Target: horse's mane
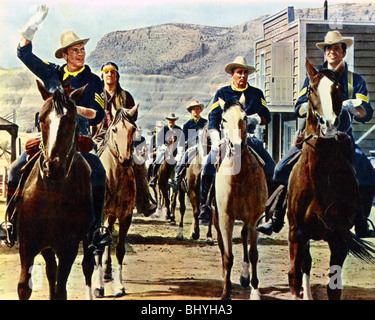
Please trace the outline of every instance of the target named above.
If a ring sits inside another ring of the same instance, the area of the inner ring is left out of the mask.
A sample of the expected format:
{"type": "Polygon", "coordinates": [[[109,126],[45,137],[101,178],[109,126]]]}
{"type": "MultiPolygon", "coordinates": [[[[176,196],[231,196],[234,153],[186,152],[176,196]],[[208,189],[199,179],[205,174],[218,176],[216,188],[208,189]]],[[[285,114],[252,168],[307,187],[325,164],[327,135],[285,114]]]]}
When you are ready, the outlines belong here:
{"type": "Polygon", "coordinates": [[[320,74],[322,74],[332,81],[332,82],[336,83],[340,82],[339,75],[336,71],[329,69],[324,68],[319,71],[320,74]]]}
{"type": "Polygon", "coordinates": [[[64,106],[65,106],[69,103],[68,100],[69,99],[65,92],[61,90],[56,90],[53,94],[53,106],[55,110],[58,115],[63,115],[64,113],[64,106]]]}
{"type": "Polygon", "coordinates": [[[223,112],[224,112],[228,111],[231,107],[238,106],[239,106],[243,109],[244,107],[240,102],[238,99],[229,99],[231,100],[226,101],[224,105],[223,112]]]}

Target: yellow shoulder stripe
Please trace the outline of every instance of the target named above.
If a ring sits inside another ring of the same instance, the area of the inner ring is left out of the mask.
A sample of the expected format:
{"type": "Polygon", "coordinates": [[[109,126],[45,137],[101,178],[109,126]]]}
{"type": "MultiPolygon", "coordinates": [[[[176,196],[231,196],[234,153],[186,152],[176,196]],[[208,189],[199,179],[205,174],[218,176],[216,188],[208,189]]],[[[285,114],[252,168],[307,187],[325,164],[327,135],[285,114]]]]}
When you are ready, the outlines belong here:
{"type": "Polygon", "coordinates": [[[305,95],[307,91],[307,87],[304,87],[300,92],[298,96],[298,98],[299,98],[304,95],[305,95]]]}
{"type": "Polygon", "coordinates": [[[211,107],[211,111],[212,110],[216,109],[219,105],[219,104],[218,100],[217,102],[213,103],[211,107]]]}
{"type": "Polygon", "coordinates": [[[369,95],[368,93],[366,97],[365,95],[358,93],[356,93],[356,98],[358,98],[364,102],[369,103],[370,97],[369,99],[369,95]]]}
{"type": "Polygon", "coordinates": [[[261,102],[264,107],[267,107],[267,102],[262,98],[261,97],[261,102]]]}
{"type": "Polygon", "coordinates": [[[102,97],[97,93],[95,93],[95,100],[104,110],[104,101],[102,97]]]}

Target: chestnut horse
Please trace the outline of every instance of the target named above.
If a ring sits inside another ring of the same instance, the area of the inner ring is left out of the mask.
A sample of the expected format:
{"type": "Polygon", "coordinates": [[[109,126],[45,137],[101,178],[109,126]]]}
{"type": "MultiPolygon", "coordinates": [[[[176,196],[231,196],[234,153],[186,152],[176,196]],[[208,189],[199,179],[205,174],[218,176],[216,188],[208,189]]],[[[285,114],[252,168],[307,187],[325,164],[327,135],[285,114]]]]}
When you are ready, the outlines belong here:
{"type": "MultiPolygon", "coordinates": [[[[126,252],[125,247],[125,241],[132,219],[133,209],[135,205],[136,197],[136,186],[134,172],[132,166],[132,151],[133,139],[136,127],[133,117],[139,106],[136,106],[129,110],[122,108],[118,109],[113,121],[107,130],[104,139],[99,146],[98,154],[106,171],[106,191],[103,215],[103,219],[110,232],[113,232],[116,220],[119,220],[119,234],[116,249],[116,253],[117,263],[114,267],[114,284],[115,296],[119,297],[125,295],[125,289],[122,283],[122,266],[124,257],[126,252]]],[[[112,278],[112,266],[110,250],[111,246],[106,246],[104,255],[106,259],[105,264],[104,277],[102,269],[102,251],[96,257],[95,276],[97,283],[95,290],[95,297],[104,297],[104,279],[108,280],[112,278]]]]}
{"type": "Polygon", "coordinates": [[[289,232],[289,243],[291,266],[289,272],[289,283],[293,299],[298,297],[303,286],[303,299],[312,299],[309,281],[312,260],[309,250],[309,239],[327,241],[330,249],[330,282],[327,287],[328,299],[340,299],[341,293],[341,269],[348,252],[366,261],[373,261],[372,253],[375,251],[366,243],[350,232],[358,210],[359,192],[354,169],[352,147],[349,137],[345,134],[337,131],[343,100],[343,85],[339,81],[345,69],[343,62],[334,70],[324,69],[318,73],[308,60],[307,67],[310,80],[308,91],[308,98],[309,102],[304,142],[301,155],[292,170],[289,181],[287,204],[288,208],[289,232]]]}
{"type": "Polygon", "coordinates": [[[224,130],[227,134],[226,151],[216,176],[215,183],[216,212],[213,216],[214,224],[217,230],[219,246],[221,251],[224,276],[224,285],[222,299],[230,299],[231,289],[231,270],[233,263],[232,241],[234,221],[239,220],[243,222],[243,226],[241,234],[244,254],[240,281],[242,286],[249,286],[250,280],[249,265],[249,255],[252,268],[251,287],[251,299],[260,299],[258,287],[257,268],[258,257],[257,242],[258,234],[255,228],[256,222],[264,211],[268,193],[265,174],[262,166],[253,152],[246,144],[246,114],[243,107],[245,102],[244,95],[239,100],[219,101],[223,109],[222,122],[224,130]],[[250,233],[250,248],[248,253],[247,248],[250,233]]]}
{"type": "MultiPolygon", "coordinates": [[[[176,202],[178,197],[180,205],[180,222],[179,226],[180,230],[177,239],[183,239],[183,225],[186,208],[185,201],[185,195],[187,195],[192,206],[194,219],[193,224],[193,229],[191,239],[198,240],[200,236],[199,219],[198,220],[200,204],[200,180],[204,162],[204,158],[209,152],[208,135],[207,126],[198,132],[198,144],[187,151],[189,153],[187,166],[186,170],[185,179],[179,179],[176,191],[173,193],[171,203],[171,215],[175,217],[176,202]]],[[[206,243],[213,244],[212,235],[212,222],[208,227],[206,238],[206,243]]]]}
{"type": "Polygon", "coordinates": [[[86,284],[89,288],[91,294],[91,278],[94,266],[93,254],[88,249],[87,233],[93,221],[90,175],[92,170],[81,155],[75,151],[76,133],[76,118],[77,112],[75,103],[83,92],[84,88],[73,91],[68,98],[63,91],[56,90],[52,96],[38,80],[38,89],[45,101],[39,116],[42,135],[42,151],[40,157],[35,163],[25,183],[18,207],[19,249],[21,264],[21,273],[18,285],[18,294],[20,299],[29,299],[32,293],[31,270],[35,257],[40,251],[45,260],[51,299],[67,299],[66,283],[79,248],[79,244],[83,240],[84,257],[82,265],[86,280],[86,284]],[[54,257],[58,256],[58,266],[54,257]]]}

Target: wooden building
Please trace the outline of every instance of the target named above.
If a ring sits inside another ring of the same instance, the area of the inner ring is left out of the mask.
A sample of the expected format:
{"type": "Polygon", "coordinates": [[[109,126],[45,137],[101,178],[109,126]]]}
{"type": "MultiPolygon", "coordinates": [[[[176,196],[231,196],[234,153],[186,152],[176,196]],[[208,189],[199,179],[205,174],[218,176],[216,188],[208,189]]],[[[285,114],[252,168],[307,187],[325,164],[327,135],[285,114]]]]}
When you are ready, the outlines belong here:
{"type": "MultiPolygon", "coordinates": [[[[366,80],[372,106],[375,107],[375,23],[351,22],[343,22],[339,24],[335,24],[326,20],[305,20],[295,19],[294,12],[294,7],[290,7],[270,17],[263,21],[263,37],[255,42],[255,64],[257,71],[251,83],[263,90],[269,108],[272,114],[272,120],[266,132],[265,139],[268,150],[277,163],[292,144],[299,125],[301,124],[301,119],[297,120],[294,114],[294,105],[307,74],[305,65],[306,57],[316,68],[324,63],[324,53],[316,47],[316,42],[322,42],[327,32],[336,28],[340,31],[343,37],[353,37],[354,45],[348,49],[346,59],[349,69],[359,74],[366,80]]],[[[371,150],[375,150],[375,130],[371,131],[375,126],[375,117],[365,125],[358,123],[353,124],[355,140],[360,140],[360,146],[368,156],[371,150]],[[365,139],[360,139],[365,134],[365,139]]]]}

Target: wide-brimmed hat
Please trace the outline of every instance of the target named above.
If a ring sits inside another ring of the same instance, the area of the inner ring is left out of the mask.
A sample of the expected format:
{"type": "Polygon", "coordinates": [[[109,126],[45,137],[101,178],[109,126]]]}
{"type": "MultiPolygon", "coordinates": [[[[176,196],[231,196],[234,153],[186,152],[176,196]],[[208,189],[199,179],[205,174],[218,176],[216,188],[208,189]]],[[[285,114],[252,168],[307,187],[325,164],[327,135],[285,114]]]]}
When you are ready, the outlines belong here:
{"type": "Polygon", "coordinates": [[[177,120],[180,118],[176,117],[175,113],[171,113],[165,118],[168,120],[177,120]]]}
{"type": "Polygon", "coordinates": [[[204,109],[204,105],[203,104],[198,102],[197,100],[192,100],[194,101],[191,101],[187,107],[186,107],[189,112],[191,112],[192,108],[196,107],[196,106],[200,107],[201,111],[204,109]]]}
{"type": "Polygon", "coordinates": [[[353,39],[349,38],[343,38],[339,31],[335,30],[335,31],[328,31],[324,39],[324,42],[317,43],[316,45],[320,50],[324,51],[324,48],[327,46],[341,43],[345,43],[347,47],[348,48],[353,45],[353,39]]]}
{"type": "Polygon", "coordinates": [[[89,38],[84,39],[80,39],[73,31],[70,30],[63,33],[62,33],[60,42],[61,46],[55,53],[55,57],[58,58],[62,58],[63,56],[62,54],[65,49],[73,45],[77,44],[82,43],[85,45],[89,40],[89,38]]]}
{"type": "Polygon", "coordinates": [[[257,70],[253,67],[248,65],[246,60],[247,59],[241,56],[237,56],[234,60],[234,61],[226,65],[225,70],[230,75],[233,68],[238,68],[238,67],[247,69],[249,72],[249,74],[253,73],[257,70]]]}

